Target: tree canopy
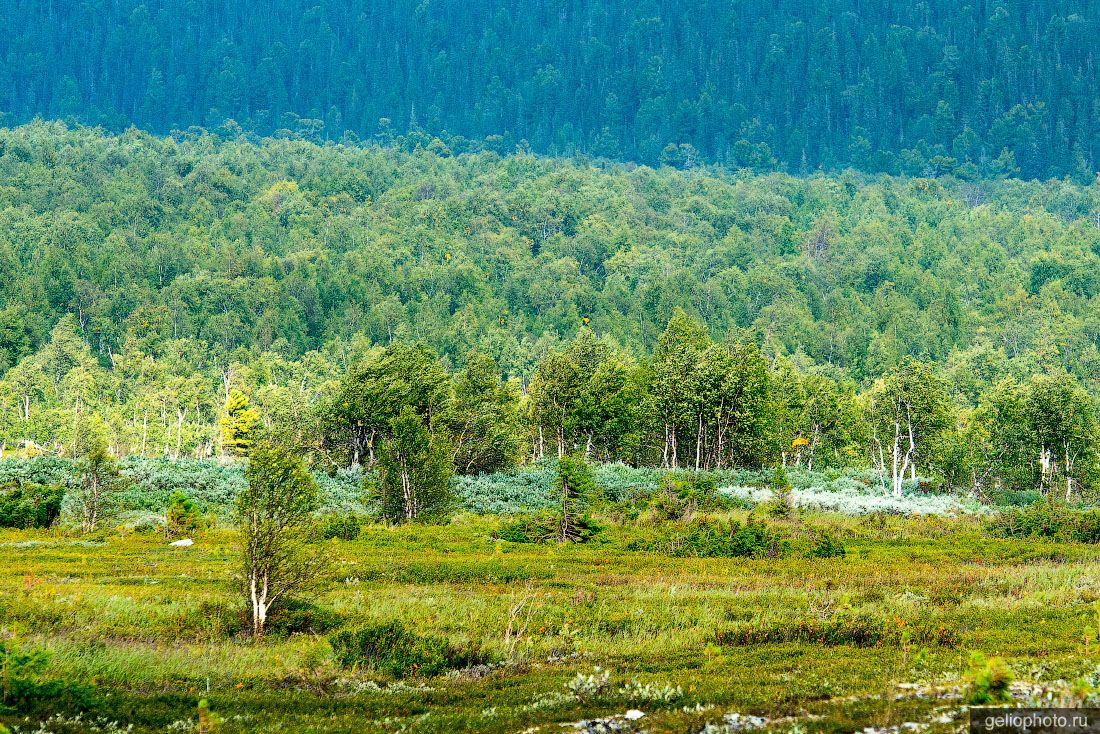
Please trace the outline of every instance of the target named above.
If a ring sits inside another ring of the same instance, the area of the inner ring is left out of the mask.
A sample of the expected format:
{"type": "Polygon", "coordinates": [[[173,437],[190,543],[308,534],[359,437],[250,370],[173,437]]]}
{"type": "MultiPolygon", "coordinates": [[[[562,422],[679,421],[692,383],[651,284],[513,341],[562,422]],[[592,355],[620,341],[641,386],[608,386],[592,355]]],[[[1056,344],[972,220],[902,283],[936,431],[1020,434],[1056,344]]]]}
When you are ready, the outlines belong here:
{"type": "Polygon", "coordinates": [[[894,490],[920,473],[955,486],[1056,489],[1075,497],[1096,484],[1094,401],[1100,392],[1100,252],[1100,185],[857,175],[759,175],[708,168],[690,172],[485,153],[449,155],[437,150],[187,134],[165,138],[34,123],[0,133],[0,338],[0,451],[81,456],[86,426],[98,421],[110,456],[226,457],[247,453],[251,433],[270,435],[330,470],[358,462],[398,478],[423,457],[432,457],[432,487],[450,475],[497,471],[524,460],[567,456],[678,468],[787,465],[897,467],[894,490]],[[1025,416],[1027,429],[1012,434],[1002,417],[1025,416]]]}
{"type": "Polygon", "coordinates": [[[100,0],[54,4],[19,0],[2,5],[0,109],[18,123],[39,116],[83,121],[117,130],[133,125],[163,133],[199,125],[267,134],[285,131],[319,140],[372,139],[386,141],[411,131],[441,150],[491,149],[508,154],[528,145],[539,153],[591,155],[688,168],[705,161],[760,170],[780,168],[795,172],[851,167],[896,173],[1042,177],[1072,175],[1088,181],[1097,169],[1100,80],[1093,68],[1093,35],[1100,22],[1100,2],[998,0],[988,3],[829,0],[629,2],[614,0],[591,3],[466,0],[274,0],[270,1],[100,0]]]}

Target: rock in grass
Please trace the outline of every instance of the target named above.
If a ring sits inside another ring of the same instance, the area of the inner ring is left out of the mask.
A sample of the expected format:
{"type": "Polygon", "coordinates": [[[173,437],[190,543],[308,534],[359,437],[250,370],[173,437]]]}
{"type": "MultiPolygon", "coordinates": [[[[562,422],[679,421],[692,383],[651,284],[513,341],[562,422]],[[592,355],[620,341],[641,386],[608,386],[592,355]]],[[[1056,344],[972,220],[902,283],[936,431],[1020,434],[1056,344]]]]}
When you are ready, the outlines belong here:
{"type": "Polygon", "coordinates": [[[190,537],[172,542],[169,545],[173,547],[188,547],[193,545],[193,541],[190,537]]]}

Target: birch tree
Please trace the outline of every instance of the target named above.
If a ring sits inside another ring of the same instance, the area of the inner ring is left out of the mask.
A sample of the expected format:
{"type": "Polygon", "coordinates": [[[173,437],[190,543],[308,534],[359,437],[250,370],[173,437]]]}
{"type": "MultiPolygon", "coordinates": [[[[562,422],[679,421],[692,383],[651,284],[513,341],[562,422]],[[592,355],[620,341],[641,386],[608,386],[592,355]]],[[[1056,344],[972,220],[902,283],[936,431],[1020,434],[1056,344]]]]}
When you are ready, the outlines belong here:
{"type": "Polygon", "coordinates": [[[926,462],[937,439],[950,424],[951,412],[946,387],[931,365],[907,358],[886,377],[877,382],[870,392],[869,400],[873,461],[880,470],[889,474],[893,496],[901,496],[904,478],[917,479],[919,463],[926,462]]]}
{"type": "Polygon", "coordinates": [[[1065,373],[1032,377],[1026,392],[1025,413],[1033,438],[1033,450],[1037,450],[1037,462],[1040,469],[1039,490],[1047,493],[1064,489],[1065,502],[1071,501],[1078,486],[1090,483],[1097,475],[1097,450],[1098,428],[1091,397],[1065,373]]]}
{"type": "Polygon", "coordinates": [[[125,481],[107,447],[106,429],[97,415],[83,418],[77,434],[80,440],[74,446],[74,453],[77,459],[76,466],[77,495],[81,509],[82,529],[85,533],[94,532],[112,509],[112,497],[125,486],[125,481]]]}
{"type": "Polygon", "coordinates": [[[312,514],[318,505],[319,489],[298,454],[284,447],[263,441],[254,444],[249,455],[246,471],[247,486],[237,497],[237,507],[243,565],[243,585],[254,637],[261,638],[272,609],[295,593],[300,593],[317,584],[325,565],[318,546],[311,544],[313,527],[312,514]]]}
{"type": "Polygon", "coordinates": [[[450,447],[443,434],[431,432],[421,417],[412,408],[406,407],[391,423],[389,437],[383,445],[380,458],[382,511],[386,519],[392,522],[405,522],[438,516],[449,510],[454,502],[449,483],[453,472],[450,447]]]}

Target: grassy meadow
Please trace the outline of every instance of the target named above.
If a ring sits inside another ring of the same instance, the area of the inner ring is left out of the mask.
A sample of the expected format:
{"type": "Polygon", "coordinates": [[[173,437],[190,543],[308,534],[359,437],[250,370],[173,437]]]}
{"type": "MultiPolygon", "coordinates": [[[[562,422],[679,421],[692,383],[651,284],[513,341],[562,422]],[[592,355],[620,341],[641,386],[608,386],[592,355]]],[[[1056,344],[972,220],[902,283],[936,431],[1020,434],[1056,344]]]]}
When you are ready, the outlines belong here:
{"type": "Polygon", "coordinates": [[[356,540],[326,540],[330,581],[259,643],[246,638],[236,586],[237,554],[232,530],[216,529],[197,535],[193,547],[169,547],[160,534],[116,531],[81,537],[54,530],[0,530],[0,639],[10,651],[43,651],[37,683],[64,682],[55,692],[16,711],[0,706],[0,721],[13,732],[271,732],[555,732],[565,723],[604,718],[602,731],[849,731],[916,723],[930,731],[954,731],[966,722],[963,703],[993,670],[1015,700],[1080,700],[1092,695],[1088,675],[1096,669],[1100,555],[1095,545],[988,537],[978,517],[847,516],[809,511],[766,521],[789,535],[796,550],[777,558],[688,558],[636,549],[654,529],[643,522],[611,524],[589,544],[514,544],[495,539],[504,519],[465,513],[444,526],[365,526],[356,540]],[[369,666],[342,665],[330,641],[334,632],[375,620],[399,620],[416,633],[444,638],[454,647],[476,651],[477,663],[448,673],[395,675],[369,666]],[[797,549],[826,527],[843,541],[845,555],[813,559],[797,549]],[[972,659],[975,652],[1004,659],[1006,670],[972,659]],[[645,714],[633,721],[622,716],[631,709],[645,714]]]}

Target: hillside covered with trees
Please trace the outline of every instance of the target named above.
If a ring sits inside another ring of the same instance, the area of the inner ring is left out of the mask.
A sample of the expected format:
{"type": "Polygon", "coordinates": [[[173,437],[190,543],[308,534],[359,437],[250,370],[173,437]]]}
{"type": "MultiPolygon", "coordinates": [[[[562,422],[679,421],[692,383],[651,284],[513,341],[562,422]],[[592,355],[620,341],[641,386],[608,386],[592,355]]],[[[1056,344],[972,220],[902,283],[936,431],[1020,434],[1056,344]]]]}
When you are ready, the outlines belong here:
{"type": "Polygon", "coordinates": [[[257,12],[256,3],[167,0],[53,3],[14,0],[1,4],[0,110],[16,123],[36,117],[70,118],[119,130],[132,124],[161,133],[197,125],[216,128],[227,119],[265,135],[284,128],[322,139],[390,137],[419,129],[440,135],[456,150],[485,146],[506,154],[527,143],[538,153],[589,155],[690,168],[702,161],[794,173],[851,166],[869,171],[920,175],[1076,177],[1087,184],[1098,166],[1100,119],[1093,39],[1100,20],[1100,3],[1058,0],[975,2],[857,2],[850,0],[759,2],[525,2],[369,0],[276,0],[257,12]]]}
{"type": "Polygon", "coordinates": [[[0,734],[336,732],[598,732],[943,734],[973,728],[975,711],[1100,708],[1100,82],[1094,50],[1100,0],[774,0],[413,0],[0,0],[0,618],[0,734]]]}
{"type": "Polygon", "coordinates": [[[179,457],[244,454],[241,436],[262,425],[311,452],[319,466],[375,465],[408,450],[403,462],[471,475],[570,453],[640,465],[713,469],[779,464],[878,467],[895,483],[926,475],[956,488],[1089,490],[1096,480],[1094,399],[1100,387],[1098,186],[1067,183],[973,182],[885,177],[754,175],[623,166],[597,167],[524,155],[452,154],[436,139],[412,150],[194,135],[160,138],[132,131],[119,136],[40,123],[0,133],[0,261],[0,367],[0,439],[9,449],[77,455],[86,432],[101,434],[112,454],[179,457]]]}

